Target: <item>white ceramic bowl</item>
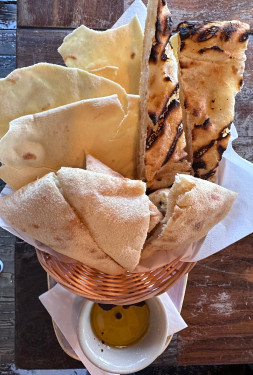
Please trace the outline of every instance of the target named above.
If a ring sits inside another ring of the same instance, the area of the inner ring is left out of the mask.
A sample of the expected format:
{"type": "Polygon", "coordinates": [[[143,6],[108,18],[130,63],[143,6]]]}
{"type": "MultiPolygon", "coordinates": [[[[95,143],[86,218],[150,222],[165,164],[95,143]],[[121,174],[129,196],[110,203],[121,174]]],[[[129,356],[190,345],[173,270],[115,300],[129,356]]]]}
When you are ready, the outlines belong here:
{"type": "Polygon", "coordinates": [[[163,351],[166,343],[168,328],[168,322],[164,306],[159,297],[155,297],[146,301],[150,311],[150,323],[147,332],[141,340],[131,346],[124,348],[118,348],[110,347],[102,343],[94,334],[90,322],[90,315],[92,307],[94,303],[90,301],[85,301],[80,312],[78,328],[78,337],[81,348],[89,360],[96,366],[103,370],[114,373],[127,374],[138,371],[146,367],[154,361],[163,351]]]}

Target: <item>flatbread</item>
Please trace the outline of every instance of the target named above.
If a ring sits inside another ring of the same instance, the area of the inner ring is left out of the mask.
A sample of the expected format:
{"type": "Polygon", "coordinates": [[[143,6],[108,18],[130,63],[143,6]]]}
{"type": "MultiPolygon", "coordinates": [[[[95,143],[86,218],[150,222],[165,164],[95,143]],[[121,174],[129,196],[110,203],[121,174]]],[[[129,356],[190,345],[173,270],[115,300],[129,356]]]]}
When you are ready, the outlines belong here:
{"type": "Polygon", "coordinates": [[[148,232],[149,233],[161,222],[164,216],[163,215],[155,205],[150,201],[149,203],[150,219],[149,225],[148,232]]]}
{"type": "MultiPolygon", "coordinates": [[[[107,166],[99,161],[99,160],[90,155],[86,155],[86,170],[92,171],[105,174],[112,176],[124,178],[124,177],[107,166]]],[[[163,215],[154,204],[150,201],[149,202],[150,221],[149,224],[148,233],[150,233],[163,218],[163,215]]]]}
{"type": "Polygon", "coordinates": [[[187,175],[176,175],[175,181],[171,189],[162,189],[155,192],[154,198],[150,195],[150,199],[159,209],[159,205],[163,206],[163,210],[166,211],[165,217],[145,243],[142,253],[142,258],[147,258],[157,251],[166,250],[171,250],[188,245],[193,242],[205,236],[209,230],[225,217],[229,212],[238,194],[220,186],[204,180],[187,175]]]}
{"type": "Polygon", "coordinates": [[[117,132],[111,139],[110,143],[104,145],[100,144],[100,150],[95,152],[91,147],[88,152],[107,165],[127,178],[136,179],[136,168],[139,127],[139,96],[135,95],[127,95],[128,105],[128,111],[126,115],[118,128],[117,132]]]}
{"type": "Polygon", "coordinates": [[[9,130],[0,141],[0,159],[3,165],[0,169],[0,177],[13,188],[17,189],[51,171],[56,171],[63,166],[84,168],[85,164],[85,157],[86,153],[93,153],[101,158],[108,153],[115,159],[115,163],[117,168],[117,160],[122,161],[123,155],[114,148],[113,138],[116,136],[121,123],[125,116],[122,106],[118,99],[117,95],[113,95],[102,98],[91,99],[80,101],[36,114],[21,117],[12,121],[9,130]],[[16,172],[24,175],[23,179],[16,176],[16,172]]]}
{"type": "Polygon", "coordinates": [[[145,185],[143,182],[119,178],[99,173],[91,172],[86,170],[67,168],[62,168],[57,173],[58,180],[61,187],[61,191],[64,197],[75,210],[78,216],[89,230],[92,236],[100,248],[120,265],[129,271],[133,271],[139,262],[141,251],[146,238],[150,219],[149,204],[149,200],[145,193],[145,185]]]}
{"type": "Polygon", "coordinates": [[[110,79],[118,83],[125,89],[127,93],[138,95],[139,91],[140,70],[143,38],[141,27],[136,15],[129,24],[113,29],[109,29],[105,31],[97,31],[90,29],[83,25],[81,26],[65,37],[63,43],[58,50],[67,66],[83,69],[110,79]]]}
{"type": "Polygon", "coordinates": [[[54,173],[50,173],[42,178],[5,197],[0,199],[0,214],[2,218],[8,222],[14,227],[28,234],[37,240],[63,255],[73,258],[89,266],[97,269],[103,272],[114,275],[120,274],[126,271],[101,250],[91,236],[88,229],[80,220],[73,209],[64,198],[59,188],[57,179],[54,173]]]}
{"type": "Polygon", "coordinates": [[[249,25],[236,21],[228,21],[220,22],[184,22],[178,26],[180,42],[180,47],[178,51],[180,70],[180,86],[182,97],[182,104],[184,111],[184,125],[186,132],[189,158],[193,161],[194,176],[214,181],[219,163],[227,146],[230,135],[230,127],[234,117],[235,94],[241,90],[246,56],[245,51],[247,44],[249,25]]]}
{"type": "Polygon", "coordinates": [[[140,128],[140,145],[139,156],[138,177],[146,180],[148,188],[152,190],[162,187],[167,187],[172,185],[176,172],[186,173],[190,173],[191,167],[186,158],[185,146],[185,138],[182,121],[182,113],[179,101],[179,87],[177,74],[178,70],[177,65],[170,42],[170,38],[172,30],[172,23],[169,10],[165,1],[161,0],[149,0],[147,10],[147,17],[145,26],[141,81],[140,86],[141,113],[140,128]]]}
{"type": "Polygon", "coordinates": [[[0,111],[1,115],[0,122],[0,138],[6,133],[9,127],[9,122],[16,118],[26,115],[40,112],[82,100],[107,96],[117,94],[125,113],[127,113],[127,100],[125,90],[117,84],[109,80],[79,69],[62,67],[54,64],[40,63],[32,66],[15,70],[5,78],[0,80],[0,111]]]}
{"type": "Polygon", "coordinates": [[[114,171],[109,167],[91,155],[87,153],[86,158],[86,170],[105,174],[116,177],[124,178],[122,175],[117,172],[114,171]]]}

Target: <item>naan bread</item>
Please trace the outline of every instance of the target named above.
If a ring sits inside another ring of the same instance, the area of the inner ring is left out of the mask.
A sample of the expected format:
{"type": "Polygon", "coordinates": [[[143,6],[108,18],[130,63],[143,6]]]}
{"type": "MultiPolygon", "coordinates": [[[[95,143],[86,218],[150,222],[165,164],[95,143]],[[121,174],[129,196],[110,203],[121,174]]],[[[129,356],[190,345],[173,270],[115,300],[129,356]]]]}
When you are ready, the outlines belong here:
{"type": "Polygon", "coordinates": [[[165,217],[145,243],[142,253],[142,258],[147,258],[157,251],[166,250],[170,250],[185,246],[205,236],[213,226],[214,226],[228,214],[238,194],[213,183],[192,176],[180,174],[176,176],[175,181],[171,189],[162,189],[157,191],[149,196],[150,200],[158,207],[162,205],[162,209],[165,213],[165,217]]]}
{"type": "Polygon", "coordinates": [[[14,227],[26,233],[59,253],[82,262],[82,263],[106,273],[114,275],[120,274],[126,271],[101,250],[101,249],[93,239],[88,229],[79,218],[75,211],[64,198],[61,192],[58,179],[54,173],[50,173],[42,178],[5,197],[0,199],[0,214],[2,218],[8,222],[14,227]]]}
{"type": "MultiPolygon", "coordinates": [[[[68,167],[76,167],[83,168],[85,165],[85,157],[86,153],[92,153],[99,157],[103,160],[103,155],[108,161],[108,153],[114,161],[114,167],[121,169],[119,165],[121,161],[125,167],[126,162],[133,163],[131,154],[130,160],[123,159],[125,155],[119,152],[117,143],[115,148],[113,139],[117,136],[121,123],[125,116],[125,114],[116,94],[102,98],[91,99],[80,101],[36,114],[21,117],[12,121],[9,130],[0,141],[0,160],[3,165],[0,169],[0,177],[14,189],[17,189],[51,171],[56,171],[63,166],[68,167]],[[23,179],[18,176],[23,173],[24,175],[23,179]]],[[[128,139],[123,138],[122,141],[128,141],[128,139]]]]}
{"type": "Polygon", "coordinates": [[[177,73],[177,64],[170,41],[172,29],[172,23],[169,10],[165,1],[161,0],[149,0],[147,10],[147,16],[144,35],[144,41],[140,90],[141,110],[139,163],[138,172],[138,177],[146,180],[148,188],[152,190],[162,187],[167,187],[172,185],[176,172],[189,173],[191,169],[190,165],[186,159],[187,155],[185,151],[185,138],[182,121],[182,113],[179,101],[179,87],[177,73]]]}
{"type": "Polygon", "coordinates": [[[137,17],[135,16],[130,23],[115,29],[109,29],[105,31],[97,31],[90,29],[83,25],[81,26],[65,37],[63,43],[58,50],[67,66],[79,68],[110,79],[120,84],[125,89],[127,93],[138,95],[139,91],[140,70],[142,50],[143,37],[140,25],[137,17]]]}
{"type": "Polygon", "coordinates": [[[236,21],[225,21],[223,22],[208,22],[204,23],[192,22],[184,22],[178,26],[180,42],[179,54],[180,76],[180,88],[182,96],[182,102],[184,109],[184,116],[189,157],[193,162],[193,168],[195,176],[215,182],[215,175],[223,153],[227,147],[230,134],[230,127],[234,117],[235,94],[241,90],[246,56],[245,51],[247,44],[249,25],[236,21]]]}
{"type": "Polygon", "coordinates": [[[127,99],[125,90],[119,85],[109,80],[79,69],[62,67],[57,65],[44,63],[40,63],[32,66],[15,70],[5,78],[0,80],[0,111],[1,115],[0,120],[0,139],[8,130],[10,121],[19,117],[40,112],[75,102],[86,99],[109,96],[115,94],[117,95],[126,114],[127,111],[127,99]]]}

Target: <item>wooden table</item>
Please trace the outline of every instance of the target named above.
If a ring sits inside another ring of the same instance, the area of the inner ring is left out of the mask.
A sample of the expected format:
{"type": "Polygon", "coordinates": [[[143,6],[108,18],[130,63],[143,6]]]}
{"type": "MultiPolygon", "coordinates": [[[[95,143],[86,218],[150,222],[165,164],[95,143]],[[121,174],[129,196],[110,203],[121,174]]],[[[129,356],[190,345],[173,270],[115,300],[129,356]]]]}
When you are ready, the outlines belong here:
{"type": "MultiPolygon", "coordinates": [[[[253,234],[218,253],[197,264],[190,274],[182,314],[189,327],[173,337],[172,342],[166,352],[156,360],[155,365],[166,366],[201,364],[234,364],[253,363],[253,234]]],[[[57,52],[57,48],[69,32],[83,23],[90,27],[102,30],[112,25],[132,1],[126,0],[102,1],[97,0],[18,0],[17,41],[16,49],[17,67],[21,67],[44,61],[63,65],[61,57],[57,52]]],[[[80,363],[65,356],[56,343],[49,316],[38,301],[36,297],[46,289],[46,281],[44,272],[38,264],[32,248],[17,240],[16,247],[16,361],[20,368],[68,368],[81,367],[80,363]],[[53,357],[44,355],[50,348],[58,353],[53,357]],[[35,323],[29,323],[30,316],[35,317],[35,323]]],[[[184,20],[221,20],[238,19],[250,23],[252,30],[253,20],[252,4],[249,0],[224,0],[219,2],[212,0],[208,2],[197,0],[174,0],[169,3],[175,25],[184,20]]],[[[235,149],[241,156],[253,162],[253,36],[250,34],[243,91],[237,97],[235,122],[240,138],[234,142],[235,149]]],[[[0,2],[0,25],[11,21],[11,2],[0,2]],[[10,14],[1,13],[1,8],[6,10],[8,5],[10,14]],[[1,15],[5,14],[7,21],[2,20],[1,15]]],[[[8,46],[13,49],[13,33],[9,30],[3,38],[8,46]]],[[[7,61],[1,56],[0,63],[7,61]]],[[[13,65],[12,56],[7,57],[13,65]]],[[[0,55],[4,55],[0,49],[0,55]]]]}

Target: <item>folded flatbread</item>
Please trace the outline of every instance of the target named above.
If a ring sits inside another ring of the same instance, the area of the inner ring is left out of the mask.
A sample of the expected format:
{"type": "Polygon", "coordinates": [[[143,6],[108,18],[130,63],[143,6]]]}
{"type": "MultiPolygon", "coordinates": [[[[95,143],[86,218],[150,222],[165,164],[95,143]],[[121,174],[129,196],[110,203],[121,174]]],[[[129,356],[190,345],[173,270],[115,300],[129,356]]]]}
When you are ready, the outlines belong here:
{"type": "Polygon", "coordinates": [[[23,116],[10,122],[10,129],[0,141],[0,160],[3,164],[0,168],[0,177],[15,190],[51,171],[58,171],[62,166],[84,168],[86,154],[90,153],[107,165],[124,176],[133,179],[136,174],[136,162],[139,116],[139,96],[127,95],[128,109],[126,116],[117,94],[105,97],[83,100],[32,115],[23,116]]]}
{"type": "Polygon", "coordinates": [[[6,133],[9,127],[9,122],[14,119],[29,114],[33,114],[82,100],[86,99],[102,97],[117,94],[125,113],[127,112],[127,100],[125,90],[119,85],[109,80],[79,69],[62,67],[54,64],[40,63],[32,66],[15,70],[5,78],[0,80],[0,111],[1,115],[0,120],[0,138],[6,133]]]}
{"type": "Polygon", "coordinates": [[[79,261],[102,272],[114,275],[124,273],[125,270],[101,250],[97,244],[93,239],[88,229],[80,220],[74,210],[65,199],[61,193],[57,177],[54,173],[50,173],[42,178],[5,197],[0,199],[0,214],[3,219],[14,227],[26,233],[59,253],[79,261]]]}
{"type": "Polygon", "coordinates": [[[171,189],[162,189],[152,193],[149,197],[152,202],[165,213],[165,217],[145,243],[142,253],[142,258],[147,258],[157,251],[164,250],[170,250],[185,246],[205,236],[213,226],[214,226],[228,214],[238,194],[213,183],[192,176],[180,174],[176,176],[175,181],[171,189]]]}
{"type": "Polygon", "coordinates": [[[172,29],[172,23],[169,10],[165,1],[161,0],[149,0],[147,10],[147,17],[145,26],[141,81],[140,86],[141,113],[140,128],[140,145],[139,156],[138,177],[146,180],[148,188],[152,190],[163,187],[169,187],[173,182],[176,173],[190,173],[191,169],[190,165],[186,159],[187,155],[185,151],[185,138],[182,121],[182,113],[179,101],[179,96],[178,71],[177,64],[170,41],[172,29]]]}
{"type": "Polygon", "coordinates": [[[241,90],[246,56],[245,51],[247,44],[249,25],[236,21],[225,21],[223,22],[184,22],[178,26],[180,40],[178,53],[180,69],[180,88],[182,96],[182,106],[184,110],[184,126],[186,130],[187,146],[187,151],[192,162],[195,176],[215,182],[215,175],[223,153],[227,147],[230,134],[230,127],[234,117],[235,94],[241,90]]]}
{"type": "Polygon", "coordinates": [[[147,233],[150,219],[149,200],[145,193],[145,186],[143,182],[126,179],[74,168],[61,168],[56,174],[51,173],[32,183],[12,194],[0,199],[0,215],[14,227],[28,234],[56,251],[78,260],[83,263],[107,273],[115,274],[122,273],[122,267],[126,270],[132,271],[139,262],[141,252],[147,233]]]}
{"type": "Polygon", "coordinates": [[[137,16],[135,16],[129,24],[117,28],[104,31],[98,31],[90,29],[83,25],[81,26],[65,37],[63,43],[58,50],[67,66],[83,69],[95,74],[108,78],[118,83],[130,94],[139,94],[140,66],[142,52],[143,34],[137,16]]]}
{"type": "MultiPolygon", "coordinates": [[[[88,170],[100,173],[109,174],[107,175],[114,176],[124,178],[124,177],[107,166],[99,161],[99,160],[90,155],[86,155],[86,170],[88,170]]],[[[163,218],[164,216],[156,206],[155,204],[150,201],[149,202],[150,220],[149,224],[148,233],[150,233],[163,218]]]]}
{"type": "MultiPolygon", "coordinates": [[[[115,163],[117,167],[117,160],[122,161],[123,154],[119,154],[115,151],[113,139],[117,134],[125,114],[116,94],[108,97],[83,100],[36,114],[24,116],[14,120],[10,123],[10,127],[8,131],[0,141],[0,160],[3,164],[0,168],[0,177],[14,189],[17,189],[51,171],[56,171],[63,166],[68,167],[76,167],[83,168],[85,165],[85,154],[91,152],[102,157],[108,153],[114,155],[115,163]],[[19,175],[23,173],[24,178],[20,180],[19,175]]],[[[123,164],[127,163],[124,159],[123,164]]]]}

